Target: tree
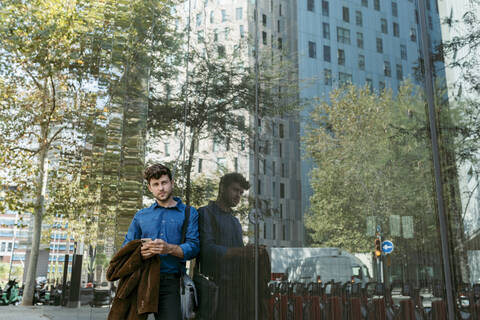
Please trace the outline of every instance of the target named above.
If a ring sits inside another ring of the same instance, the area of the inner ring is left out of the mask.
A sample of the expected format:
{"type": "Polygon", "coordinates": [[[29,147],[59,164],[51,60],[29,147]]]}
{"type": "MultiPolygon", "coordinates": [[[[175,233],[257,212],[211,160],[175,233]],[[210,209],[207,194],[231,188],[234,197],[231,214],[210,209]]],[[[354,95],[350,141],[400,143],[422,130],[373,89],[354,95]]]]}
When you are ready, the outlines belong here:
{"type": "Polygon", "coordinates": [[[330,95],[330,101],[319,104],[312,113],[312,126],[308,129],[305,139],[308,155],[311,156],[316,166],[312,172],[312,183],[311,212],[306,218],[306,226],[312,243],[316,246],[331,246],[344,248],[351,252],[370,252],[373,245],[373,237],[367,235],[367,217],[374,216],[382,226],[386,236],[397,236],[389,227],[389,216],[412,216],[415,228],[415,239],[409,242],[402,242],[399,252],[417,252],[418,244],[428,240],[436,242],[436,225],[431,170],[430,146],[428,130],[424,109],[424,101],[419,89],[407,83],[401,87],[397,96],[388,91],[377,94],[370,92],[369,88],[358,88],[352,85],[333,90],[330,95]]]}
{"type": "Polygon", "coordinates": [[[0,51],[3,57],[0,70],[2,94],[0,98],[0,143],[2,167],[7,165],[11,183],[30,186],[17,193],[18,202],[28,202],[30,196],[33,201],[34,213],[34,220],[31,252],[23,300],[24,305],[32,305],[35,282],[35,277],[42,222],[45,211],[45,197],[48,159],[53,157],[54,150],[62,149],[62,145],[71,145],[78,142],[76,133],[81,132],[86,119],[94,105],[94,99],[86,75],[90,66],[84,62],[91,56],[86,44],[96,24],[96,9],[92,3],[79,1],[73,3],[69,1],[36,1],[25,3],[14,1],[3,1],[0,13],[0,51]]]}
{"type": "MultiPolygon", "coordinates": [[[[229,148],[236,149],[240,152],[248,147],[241,147],[241,139],[253,141],[252,123],[256,122],[253,117],[255,106],[255,75],[246,52],[248,45],[242,42],[230,52],[222,45],[204,40],[188,51],[189,71],[180,70],[180,83],[177,88],[167,84],[151,90],[149,134],[153,137],[172,134],[175,130],[186,131],[185,147],[184,182],[186,203],[190,203],[192,196],[191,173],[199,141],[210,139],[229,148]]],[[[266,51],[259,59],[260,78],[259,99],[259,116],[276,116],[294,111],[298,104],[296,85],[286,79],[295,72],[287,59],[279,59],[283,53],[275,54],[266,51]],[[273,58],[281,62],[272,67],[273,58]]],[[[249,145],[253,149],[253,142],[249,145]]]]}

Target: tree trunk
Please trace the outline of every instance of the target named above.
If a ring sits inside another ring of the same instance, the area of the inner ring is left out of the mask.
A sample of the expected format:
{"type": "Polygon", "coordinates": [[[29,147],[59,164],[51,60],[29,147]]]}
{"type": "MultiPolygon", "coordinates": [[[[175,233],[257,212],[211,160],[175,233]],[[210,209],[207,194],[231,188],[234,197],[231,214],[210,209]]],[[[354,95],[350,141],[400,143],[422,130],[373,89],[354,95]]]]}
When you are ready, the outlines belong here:
{"type": "MultiPolygon", "coordinates": [[[[25,283],[24,293],[23,294],[22,305],[33,305],[33,300],[36,283],[36,272],[38,260],[43,216],[44,211],[45,191],[45,178],[46,174],[45,169],[45,163],[47,156],[47,145],[41,144],[38,156],[38,166],[39,172],[36,185],[36,201],[34,213],[34,222],[32,238],[32,244],[25,283]]],[[[42,137],[45,137],[46,128],[42,125],[42,137]]]]}
{"type": "Polygon", "coordinates": [[[190,142],[189,151],[189,156],[187,161],[186,174],[186,189],[185,198],[186,196],[185,202],[188,206],[190,204],[191,196],[191,171],[192,169],[195,150],[195,146],[197,137],[196,138],[195,130],[193,130],[192,137],[190,142]]]}

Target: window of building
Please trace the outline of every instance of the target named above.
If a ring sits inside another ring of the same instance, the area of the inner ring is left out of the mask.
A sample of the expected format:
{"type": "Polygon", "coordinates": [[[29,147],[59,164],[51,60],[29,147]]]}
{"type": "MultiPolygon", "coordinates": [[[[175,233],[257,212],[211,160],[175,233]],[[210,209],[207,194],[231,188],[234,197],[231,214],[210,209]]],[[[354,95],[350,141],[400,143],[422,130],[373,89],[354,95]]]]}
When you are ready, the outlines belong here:
{"type": "Polygon", "coordinates": [[[331,86],[332,84],[332,71],[329,69],[324,69],[324,85],[331,86]]]}
{"type": "Polygon", "coordinates": [[[324,61],[331,62],[331,51],[330,46],[328,46],[324,45],[323,48],[323,57],[324,61]]]}
{"type": "Polygon", "coordinates": [[[229,38],[230,27],[229,29],[229,27],[225,27],[224,30],[225,41],[226,40],[230,39],[229,38]]]}
{"type": "Polygon", "coordinates": [[[399,24],[395,22],[393,22],[393,34],[395,37],[399,37],[399,24]]]}
{"type": "Polygon", "coordinates": [[[329,14],[329,2],[324,0],[322,0],[322,14],[323,16],[327,16],[328,18],[329,14]]]}
{"type": "Polygon", "coordinates": [[[1,242],[0,251],[3,252],[6,250],[6,242],[1,242]]]}
{"type": "Polygon", "coordinates": [[[406,60],[407,60],[407,50],[406,45],[400,45],[400,49],[401,59],[406,60]]]}
{"type": "Polygon", "coordinates": [[[364,46],[363,33],[359,32],[357,32],[357,47],[360,48],[364,48],[364,46]]]}
{"type": "Polygon", "coordinates": [[[342,49],[338,49],[338,64],[341,65],[345,65],[345,51],[342,49]]]}
{"type": "Polygon", "coordinates": [[[314,0],[307,0],[307,10],[313,12],[314,10],[314,0]]]}
{"type": "Polygon", "coordinates": [[[282,226],[282,240],[284,240],[285,242],[286,238],[286,226],[284,223],[282,226]]]}
{"type": "Polygon", "coordinates": [[[284,126],[281,122],[279,125],[279,136],[280,138],[284,138],[284,126]]]}
{"type": "Polygon", "coordinates": [[[228,21],[227,20],[227,16],[226,11],[227,10],[223,9],[221,11],[222,22],[228,21]]]}
{"type": "Polygon", "coordinates": [[[392,16],[397,17],[398,17],[398,6],[396,2],[392,2],[392,16]]]}
{"type": "Polygon", "coordinates": [[[264,14],[262,14],[262,24],[265,28],[267,25],[267,16],[264,14]]]}
{"type": "Polygon", "coordinates": [[[277,32],[281,32],[281,24],[280,20],[277,20],[277,32]]]}
{"type": "Polygon", "coordinates": [[[381,18],[381,32],[387,34],[388,32],[388,27],[387,20],[383,18],[381,18]]]}
{"type": "Polygon", "coordinates": [[[276,225],[274,224],[272,224],[272,239],[275,240],[276,238],[276,225]]]}
{"type": "Polygon", "coordinates": [[[217,29],[214,29],[213,32],[214,38],[214,42],[217,42],[218,40],[218,34],[217,29]]]}
{"type": "Polygon", "coordinates": [[[240,8],[236,8],[236,20],[240,20],[243,19],[243,9],[241,6],[240,8]]]}
{"type": "Polygon", "coordinates": [[[311,41],[309,41],[308,44],[308,48],[309,56],[310,58],[314,58],[315,60],[316,56],[316,43],[311,41]]]}
{"type": "Polygon", "coordinates": [[[262,43],[265,45],[267,45],[267,32],[263,31],[262,34],[262,43]]]}
{"type": "Polygon", "coordinates": [[[261,191],[261,181],[259,178],[257,181],[257,192],[259,196],[262,192],[261,191]]]}
{"type": "Polygon", "coordinates": [[[352,83],[352,74],[341,72],[339,72],[339,76],[338,80],[340,84],[343,84],[352,83]]]}
{"type": "Polygon", "coordinates": [[[385,82],[383,81],[379,81],[379,89],[380,91],[384,91],[385,89],[385,82]]]}
{"type": "Polygon", "coordinates": [[[280,219],[283,219],[283,204],[280,204],[279,207],[280,215],[280,219]]]}
{"type": "Polygon", "coordinates": [[[370,90],[371,93],[373,90],[373,83],[372,79],[368,78],[366,78],[366,85],[370,90]]]}
{"type": "Polygon", "coordinates": [[[223,45],[219,45],[217,48],[218,52],[218,56],[221,57],[225,57],[226,53],[225,46],[223,45]]]}
{"type": "Polygon", "coordinates": [[[357,26],[361,26],[363,25],[363,21],[362,12],[360,11],[356,11],[355,14],[356,20],[356,24],[357,26]]]}
{"type": "Polygon", "coordinates": [[[276,191],[276,183],[274,180],[272,183],[272,196],[276,197],[277,196],[276,191]]]}
{"type": "Polygon", "coordinates": [[[10,252],[12,251],[12,242],[8,242],[8,250],[7,248],[8,252],[10,252]]]}
{"type": "Polygon", "coordinates": [[[416,29],[412,27],[410,30],[410,39],[412,42],[416,42],[416,29]]]}
{"type": "Polygon", "coordinates": [[[203,168],[203,159],[198,159],[198,163],[197,170],[198,173],[201,173],[203,168]]]}
{"type": "Polygon", "coordinates": [[[429,29],[433,30],[431,29],[433,29],[433,25],[432,18],[431,16],[428,16],[428,23],[429,29]]]}
{"type": "Polygon", "coordinates": [[[388,77],[391,77],[391,66],[389,61],[384,61],[384,75],[388,77]]]}
{"type": "Polygon", "coordinates": [[[347,7],[342,7],[342,13],[343,21],[348,22],[350,21],[349,16],[349,8],[347,7]]]}
{"type": "Polygon", "coordinates": [[[329,23],[325,23],[325,22],[322,24],[323,28],[323,38],[326,39],[330,39],[330,27],[329,23]]]}
{"type": "Polygon", "coordinates": [[[374,5],[374,9],[378,11],[380,11],[380,0],[373,0],[374,5]]]}
{"type": "Polygon", "coordinates": [[[164,150],[165,156],[170,156],[169,147],[169,143],[164,143],[164,150]]]}
{"type": "Polygon", "coordinates": [[[284,183],[280,183],[280,198],[285,198],[285,185],[284,183]]]}
{"type": "Polygon", "coordinates": [[[337,40],[338,42],[346,44],[350,44],[351,43],[350,38],[350,30],[345,28],[339,27],[337,27],[337,40]]]}
{"type": "Polygon", "coordinates": [[[283,150],[282,146],[283,147],[281,142],[280,141],[278,150],[279,152],[279,157],[282,157],[283,152],[282,148],[283,150]]]}
{"type": "Polygon", "coordinates": [[[365,70],[365,56],[360,54],[359,56],[358,54],[358,68],[361,70],[365,70]]]}
{"type": "Polygon", "coordinates": [[[201,14],[197,14],[196,17],[196,25],[199,26],[201,25],[202,21],[202,16],[201,14]]]}
{"type": "Polygon", "coordinates": [[[396,64],[396,75],[398,80],[403,80],[403,72],[402,65],[400,64],[396,64]]]}
{"type": "Polygon", "coordinates": [[[381,38],[376,38],[376,49],[378,53],[383,53],[383,42],[381,38]]]}
{"type": "Polygon", "coordinates": [[[244,151],[246,146],[246,142],[245,137],[242,136],[240,142],[240,148],[243,152],[244,151]]]}
{"type": "Polygon", "coordinates": [[[275,176],[276,172],[276,165],[275,161],[272,161],[272,176],[275,176]]]}
{"type": "Polygon", "coordinates": [[[204,34],[203,30],[199,30],[197,33],[197,38],[199,42],[203,42],[204,38],[204,34]]]}
{"type": "Polygon", "coordinates": [[[265,223],[263,223],[263,238],[266,239],[267,239],[267,231],[266,233],[267,228],[267,224],[265,223]]]}
{"type": "Polygon", "coordinates": [[[210,22],[210,23],[214,23],[214,11],[212,11],[214,10],[210,11],[210,20],[209,18],[210,22]]]}
{"type": "Polygon", "coordinates": [[[362,6],[367,7],[368,7],[368,0],[361,0],[361,2],[362,6]]]}
{"type": "Polygon", "coordinates": [[[279,16],[282,16],[282,4],[279,4],[279,16]]]}
{"type": "Polygon", "coordinates": [[[285,165],[283,162],[281,165],[281,177],[285,177],[285,165]]]}
{"type": "Polygon", "coordinates": [[[283,47],[283,43],[282,38],[278,38],[278,49],[280,49],[280,51],[283,47]]]}

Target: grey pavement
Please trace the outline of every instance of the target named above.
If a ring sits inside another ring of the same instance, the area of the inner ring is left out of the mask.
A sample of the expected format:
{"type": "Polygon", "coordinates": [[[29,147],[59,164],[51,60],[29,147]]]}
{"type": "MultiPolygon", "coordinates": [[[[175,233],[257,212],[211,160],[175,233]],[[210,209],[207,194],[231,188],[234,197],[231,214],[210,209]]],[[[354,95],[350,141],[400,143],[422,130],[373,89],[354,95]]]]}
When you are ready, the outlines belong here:
{"type": "MultiPolygon", "coordinates": [[[[79,308],[70,308],[55,306],[22,306],[20,305],[16,306],[10,305],[8,306],[0,306],[0,320],[106,320],[108,315],[109,309],[108,307],[98,307],[93,308],[89,306],[83,306],[79,308]]],[[[148,319],[154,319],[153,315],[149,315],[148,319]]]]}
{"type": "Polygon", "coordinates": [[[83,306],[79,308],[70,308],[55,306],[16,306],[10,305],[8,306],[0,306],[0,320],[103,320],[107,319],[109,309],[108,307],[102,308],[93,308],[89,306],[83,306]]]}

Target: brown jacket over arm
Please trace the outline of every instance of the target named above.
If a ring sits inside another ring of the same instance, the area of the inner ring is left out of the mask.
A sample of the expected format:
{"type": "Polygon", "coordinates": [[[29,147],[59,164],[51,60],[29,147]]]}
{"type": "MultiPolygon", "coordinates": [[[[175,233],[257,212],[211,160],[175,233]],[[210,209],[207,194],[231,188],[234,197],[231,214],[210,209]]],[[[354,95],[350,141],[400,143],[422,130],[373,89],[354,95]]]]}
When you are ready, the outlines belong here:
{"type": "Polygon", "coordinates": [[[133,240],[127,244],[117,252],[110,262],[107,272],[107,280],[114,281],[120,279],[114,300],[108,316],[108,320],[143,320],[147,319],[149,313],[158,312],[158,299],[160,280],[160,258],[156,256],[143,261],[140,251],[141,245],[141,240],[133,240]]]}

